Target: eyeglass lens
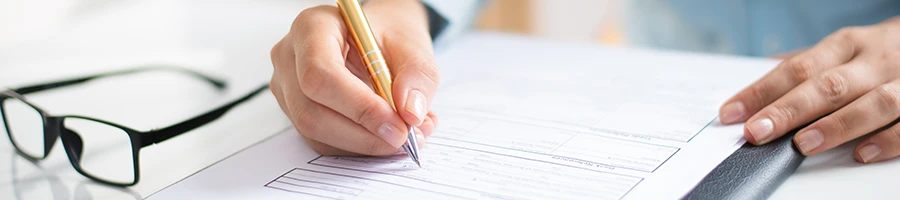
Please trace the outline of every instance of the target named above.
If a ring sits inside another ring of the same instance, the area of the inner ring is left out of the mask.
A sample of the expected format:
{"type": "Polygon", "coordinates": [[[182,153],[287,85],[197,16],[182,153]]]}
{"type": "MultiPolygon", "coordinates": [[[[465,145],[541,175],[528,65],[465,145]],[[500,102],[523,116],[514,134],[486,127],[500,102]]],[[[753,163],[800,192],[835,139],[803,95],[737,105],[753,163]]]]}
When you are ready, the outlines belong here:
{"type": "Polygon", "coordinates": [[[44,136],[44,129],[43,118],[37,110],[25,103],[15,98],[11,98],[4,101],[2,107],[4,115],[3,117],[5,128],[9,135],[12,141],[19,150],[29,156],[37,158],[43,158],[45,153],[44,136]]]}
{"type": "Polygon", "coordinates": [[[132,145],[131,140],[127,132],[117,127],[93,120],[77,118],[66,118],[63,123],[65,128],[69,131],[73,132],[81,138],[82,146],[82,151],[79,157],[79,164],[84,172],[98,178],[117,183],[124,184],[133,183],[135,180],[135,170],[132,145]]]}

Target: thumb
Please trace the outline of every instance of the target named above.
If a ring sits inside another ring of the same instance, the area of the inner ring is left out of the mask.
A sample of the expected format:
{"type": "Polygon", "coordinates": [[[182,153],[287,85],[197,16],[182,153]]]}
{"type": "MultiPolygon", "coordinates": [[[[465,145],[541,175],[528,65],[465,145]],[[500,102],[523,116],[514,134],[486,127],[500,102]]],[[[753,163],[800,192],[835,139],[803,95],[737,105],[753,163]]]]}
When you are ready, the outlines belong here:
{"type": "Polygon", "coordinates": [[[385,51],[386,61],[394,74],[393,91],[393,96],[394,102],[401,117],[406,123],[419,127],[428,116],[430,103],[438,87],[440,79],[439,72],[434,57],[430,37],[427,32],[423,31],[424,36],[406,37],[410,34],[404,34],[384,35],[384,41],[385,51]]]}
{"type": "Polygon", "coordinates": [[[416,0],[408,0],[404,1],[371,1],[365,5],[374,32],[380,43],[384,57],[393,78],[392,88],[392,96],[397,110],[403,120],[408,124],[415,126],[420,126],[428,116],[429,106],[439,83],[439,72],[433,54],[431,37],[428,30],[428,23],[424,5],[416,0]],[[405,12],[395,12],[400,9],[405,12]]]}

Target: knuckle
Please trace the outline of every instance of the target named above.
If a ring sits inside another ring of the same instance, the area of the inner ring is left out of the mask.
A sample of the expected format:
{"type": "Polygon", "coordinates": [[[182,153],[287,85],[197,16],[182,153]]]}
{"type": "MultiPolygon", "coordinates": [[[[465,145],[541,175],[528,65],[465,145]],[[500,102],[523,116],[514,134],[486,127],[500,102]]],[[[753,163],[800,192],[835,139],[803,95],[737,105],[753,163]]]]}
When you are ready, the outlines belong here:
{"type": "MultiPolygon", "coordinates": [[[[352,119],[358,124],[363,125],[367,127],[371,127],[370,124],[372,125],[377,124],[377,120],[381,118],[378,114],[378,104],[371,101],[360,101],[359,108],[360,112],[358,112],[357,116],[353,116],[352,119]]],[[[369,129],[372,130],[377,130],[375,129],[369,129]]]]}
{"type": "Polygon", "coordinates": [[[792,123],[797,115],[797,112],[795,108],[789,105],[783,104],[773,104],[769,115],[775,123],[777,128],[779,122],[787,124],[792,124],[792,123]]]}
{"type": "Polygon", "coordinates": [[[277,94],[280,94],[280,84],[278,80],[277,76],[272,76],[269,81],[269,90],[271,93],[276,94],[276,97],[280,95],[277,94]]]}
{"type": "Polygon", "coordinates": [[[816,88],[818,88],[818,92],[827,100],[833,104],[841,103],[839,102],[842,101],[842,97],[847,94],[848,87],[846,79],[842,75],[838,73],[829,73],[822,76],[817,81],[816,88]]]}
{"type": "Polygon", "coordinates": [[[327,89],[325,83],[326,79],[324,78],[327,73],[325,69],[321,65],[309,64],[305,64],[299,77],[300,88],[303,92],[305,94],[310,97],[317,97],[323,92],[327,89]]]}
{"type": "Polygon", "coordinates": [[[808,79],[813,76],[816,72],[816,62],[814,59],[806,58],[794,58],[787,61],[787,66],[789,74],[790,72],[790,77],[795,83],[799,83],[804,81],[808,79]]]}
{"type": "Polygon", "coordinates": [[[897,90],[897,88],[891,85],[883,85],[878,87],[875,91],[877,97],[882,110],[897,110],[900,105],[900,91],[897,90]]]}
{"type": "Polygon", "coordinates": [[[294,109],[291,113],[293,120],[296,125],[296,128],[302,135],[307,136],[314,138],[318,138],[318,124],[317,119],[312,113],[308,107],[309,106],[301,105],[294,109]]]}
{"type": "Polygon", "coordinates": [[[328,19],[336,9],[334,6],[326,5],[319,5],[321,6],[312,7],[304,10],[299,14],[297,16],[294,21],[293,28],[300,28],[297,30],[306,30],[307,27],[322,23],[328,19]]]}
{"type": "Polygon", "coordinates": [[[279,59],[280,57],[282,45],[282,41],[280,41],[274,45],[270,51],[270,59],[274,61],[279,59]]]}
{"type": "Polygon", "coordinates": [[[839,29],[836,33],[840,40],[841,40],[854,43],[858,42],[863,38],[865,37],[866,28],[857,26],[854,26],[850,27],[846,27],[839,29]]]}
{"type": "Polygon", "coordinates": [[[274,45],[270,51],[270,60],[272,64],[273,69],[275,70],[276,74],[281,71],[293,71],[289,69],[295,66],[292,46],[290,46],[291,39],[284,38],[274,45]]]}
{"type": "Polygon", "coordinates": [[[895,64],[900,63],[900,50],[896,49],[890,49],[892,50],[888,50],[880,51],[878,60],[882,62],[878,64],[887,65],[892,64],[897,65],[895,64]]]}
{"type": "Polygon", "coordinates": [[[890,145],[891,150],[894,152],[900,152],[900,127],[894,127],[889,130],[891,130],[887,135],[886,137],[888,137],[886,142],[890,145]]]}
{"type": "Polygon", "coordinates": [[[415,69],[415,72],[426,78],[432,84],[436,86],[440,83],[440,79],[439,70],[436,64],[432,62],[425,58],[419,56],[415,57],[420,57],[412,61],[407,63],[412,67],[409,68],[415,69]]]}
{"type": "Polygon", "coordinates": [[[835,115],[831,117],[830,124],[831,131],[835,132],[841,140],[848,140],[854,138],[853,134],[851,133],[850,132],[851,122],[848,120],[853,120],[843,115],[835,115]]]}
{"type": "Polygon", "coordinates": [[[772,96],[771,92],[773,89],[770,84],[764,83],[759,83],[761,84],[757,84],[749,90],[750,95],[753,101],[754,102],[762,104],[763,103],[772,96]]]}

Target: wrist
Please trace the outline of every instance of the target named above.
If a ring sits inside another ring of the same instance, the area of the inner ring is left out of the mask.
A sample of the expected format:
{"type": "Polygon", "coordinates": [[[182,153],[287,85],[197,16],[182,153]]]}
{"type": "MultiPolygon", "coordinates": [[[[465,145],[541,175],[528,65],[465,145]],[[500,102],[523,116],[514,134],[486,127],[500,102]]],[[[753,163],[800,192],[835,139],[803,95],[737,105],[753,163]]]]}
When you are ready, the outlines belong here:
{"type": "Polygon", "coordinates": [[[426,6],[418,0],[368,0],[362,5],[371,23],[378,23],[379,25],[384,27],[384,30],[399,30],[408,31],[412,30],[417,32],[421,31],[427,33],[428,31],[428,18],[426,6]]]}

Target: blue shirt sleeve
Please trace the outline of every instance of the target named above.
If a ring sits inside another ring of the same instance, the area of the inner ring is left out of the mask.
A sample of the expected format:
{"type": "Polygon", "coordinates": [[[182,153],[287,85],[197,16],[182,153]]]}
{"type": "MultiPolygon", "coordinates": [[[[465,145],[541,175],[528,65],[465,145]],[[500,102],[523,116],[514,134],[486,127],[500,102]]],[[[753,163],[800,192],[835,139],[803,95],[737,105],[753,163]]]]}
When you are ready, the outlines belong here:
{"type": "Polygon", "coordinates": [[[844,27],[873,25],[892,17],[900,15],[900,1],[896,0],[730,0],[631,0],[626,6],[624,26],[628,45],[668,49],[753,56],[769,56],[811,47],[828,35],[844,27]]]}

